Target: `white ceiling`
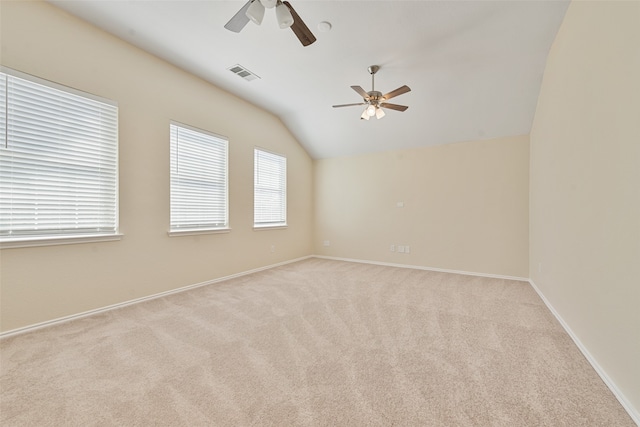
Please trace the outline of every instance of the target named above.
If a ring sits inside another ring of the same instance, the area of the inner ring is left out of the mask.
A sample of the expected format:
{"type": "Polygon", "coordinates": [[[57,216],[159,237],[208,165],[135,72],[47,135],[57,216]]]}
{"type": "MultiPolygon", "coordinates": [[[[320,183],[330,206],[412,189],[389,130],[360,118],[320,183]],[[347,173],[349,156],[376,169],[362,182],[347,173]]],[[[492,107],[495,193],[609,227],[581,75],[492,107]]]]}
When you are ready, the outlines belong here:
{"type": "Polygon", "coordinates": [[[384,1],[290,0],[292,5],[318,39],[314,44],[304,48],[290,29],[279,30],[273,9],[267,9],[261,27],[249,22],[241,33],[230,32],[222,27],[247,1],[166,0],[158,1],[77,1],[49,0],[55,5],[242,98],[277,115],[313,158],[325,158],[488,138],[528,134],[532,123],[547,55],[568,6],[568,1],[523,1],[513,0],[491,1],[384,1]],[[390,101],[410,106],[406,112],[389,110],[383,119],[359,120],[363,107],[332,108],[333,104],[356,103],[363,99],[349,87],[357,84],[369,92],[372,81],[366,67],[376,64],[382,67],[376,75],[376,90],[385,93],[405,84],[413,90],[390,101]],[[240,64],[262,78],[248,83],[228,70],[234,64],[240,64]],[[328,32],[319,31],[317,25],[323,21],[331,22],[333,28],[328,32]]]}

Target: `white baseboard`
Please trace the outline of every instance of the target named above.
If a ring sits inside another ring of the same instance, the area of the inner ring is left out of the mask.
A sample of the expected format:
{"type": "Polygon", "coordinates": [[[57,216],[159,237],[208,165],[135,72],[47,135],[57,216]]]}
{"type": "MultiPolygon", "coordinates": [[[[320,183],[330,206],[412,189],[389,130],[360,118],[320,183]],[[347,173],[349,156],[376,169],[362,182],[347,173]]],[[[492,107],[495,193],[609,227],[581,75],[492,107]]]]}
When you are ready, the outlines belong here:
{"type": "Polygon", "coordinates": [[[445,269],[413,265],[391,263],[375,261],[335,257],[316,255],[313,256],[317,258],[333,260],[369,264],[394,267],[403,268],[408,268],[422,270],[457,274],[473,276],[501,279],[530,282],[528,278],[513,276],[509,276],[474,272],[445,269]]]}
{"type": "Polygon", "coordinates": [[[242,272],[206,281],[143,297],[79,313],[15,329],[0,333],[0,339],[25,333],[63,323],[101,313],[159,298],[201,287],[266,270],[291,263],[300,261],[313,257],[311,256],[306,256],[295,259],[273,264],[242,272]]]}
{"type": "Polygon", "coordinates": [[[0,339],[25,333],[74,320],[143,302],[155,299],[201,287],[265,270],[311,258],[316,258],[381,265],[404,268],[410,268],[451,273],[495,278],[524,281],[529,281],[525,278],[485,274],[425,267],[399,264],[386,263],[362,260],[344,258],[313,255],[307,256],[270,265],[195,284],[189,285],[175,289],[99,308],[34,324],[14,329],[0,333],[0,339]]]}
{"type": "Polygon", "coordinates": [[[529,283],[564,329],[605,384],[611,391],[635,423],[640,427],[640,414],[626,398],[624,394],[620,391],[604,370],[586,348],[564,320],[536,285],[530,278],[529,283]]]}
{"type": "Polygon", "coordinates": [[[313,257],[317,258],[360,263],[425,270],[475,276],[522,281],[528,282],[540,297],[546,306],[558,321],[590,364],[636,424],[640,427],[640,415],[617,387],[598,363],[547,299],[531,279],[518,277],[480,273],[409,265],[354,259],[316,255],[313,257]]]}
{"type": "Polygon", "coordinates": [[[363,260],[315,255],[310,255],[242,272],[203,282],[182,287],[172,290],[115,304],[100,308],[23,327],[0,333],[0,339],[25,333],[116,309],[178,293],[266,270],[311,258],[316,258],[360,263],[441,272],[466,275],[528,282],[540,297],[544,303],[574,342],[584,356],[614,395],[636,424],[640,426],[640,415],[613,382],[559,314],[531,279],[519,277],[471,272],[410,265],[363,260]]]}

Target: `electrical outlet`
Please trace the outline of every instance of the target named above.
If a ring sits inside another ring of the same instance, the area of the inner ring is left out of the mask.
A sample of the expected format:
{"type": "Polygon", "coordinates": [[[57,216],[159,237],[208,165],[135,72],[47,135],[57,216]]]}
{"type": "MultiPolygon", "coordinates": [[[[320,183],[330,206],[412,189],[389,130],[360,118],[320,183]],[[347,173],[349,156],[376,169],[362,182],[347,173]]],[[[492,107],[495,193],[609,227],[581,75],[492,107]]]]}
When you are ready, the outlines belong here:
{"type": "Polygon", "coordinates": [[[406,254],[410,253],[410,247],[411,246],[407,245],[405,247],[405,253],[408,253],[406,254]]]}
{"type": "Polygon", "coordinates": [[[390,250],[391,252],[395,252],[395,245],[391,244],[393,245],[390,245],[390,250]]]}
{"type": "Polygon", "coordinates": [[[397,252],[400,253],[404,253],[405,251],[405,250],[404,246],[398,245],[397,248],[397,252]]]}
{"type": "Polygon", "coordinates": [[[330,246],[330,241],[328,240],[324,240],[323,242],[323,246],[327,247],[330,246]]]}
{"type": "Polygon", "coordinates": [[[271,245],[270,250],[271,253],[274,253],[275,251],[275,245],[271,245]]]}

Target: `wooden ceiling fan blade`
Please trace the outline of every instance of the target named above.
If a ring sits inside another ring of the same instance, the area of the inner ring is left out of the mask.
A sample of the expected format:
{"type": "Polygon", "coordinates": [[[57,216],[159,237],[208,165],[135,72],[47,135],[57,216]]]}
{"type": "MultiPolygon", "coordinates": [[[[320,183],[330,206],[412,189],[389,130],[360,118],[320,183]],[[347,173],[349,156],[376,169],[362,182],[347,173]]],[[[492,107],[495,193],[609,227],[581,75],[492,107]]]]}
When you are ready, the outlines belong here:
{"type": "Polygon", "coordinates": [[[233,32],[239,33],[247,24],[249,21],[248,15],[247,17],[246,12],[251,4],[253,0],[249,0],[228,22],[223,27],[233,32]]]}
{"type": "Polygon", "coordinates": [[[385,100],[387,100],[400,95],[408,92],[412,90],[407,86],[405,85],[402,86],[386,94],[381,97],[385,100]]]}
{"type": "Polygon", "coordinates": [[[344,107],[353,106],[357,106],[366,105],[366,103],[362,102],[364,103],[356,103],[346,104],[334,105],[331,107],[335,108],[344,107]]]}
{"type": "Polygon", "coordinates": [[[381,102],[380,107],[400,111],[404,111],[408,109],[408,106],[401,105],[388,103],[382,103],[381,102]]]}
{"type": "Polygon", "coordinates": [[[303,21],[288,1],[281,2],[288,8],[294,20],[293,24],[290,27],[303,46],[307,46],[315,42],[316,38],[303,21]]]}
{"type": "Polygon", "coordinates": [[[369,100],[369,95],[362,87],[358,86],[352,86],[350,87],[366,100],[369,100]]]}

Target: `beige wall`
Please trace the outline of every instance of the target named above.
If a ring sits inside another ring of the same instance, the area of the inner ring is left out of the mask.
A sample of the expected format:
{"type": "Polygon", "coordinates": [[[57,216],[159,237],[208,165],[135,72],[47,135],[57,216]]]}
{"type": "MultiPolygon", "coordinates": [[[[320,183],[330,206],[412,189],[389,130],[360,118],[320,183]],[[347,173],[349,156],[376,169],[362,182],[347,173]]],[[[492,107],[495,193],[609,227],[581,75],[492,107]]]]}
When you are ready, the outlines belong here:
{"type": "Polygon", "coordinates": [[[509,276],[528,277],[528,191],[529,143],[528,136],[450,144],[433,147],[379,153],[355,157],[320,160],[315,161],[315,254],[509,276]],[[411,253],[390,252],[390,244],[410,246],[411,253]],[[330,246],[323,246],[324,240],[329,240],[330,246]],[[397,207],[398,202],[404,203],[404,207],[397,207]]]}
{"type": "Polygon", "coordinates": [[[571,4],[549,56],[531,137],[531,239],[530,262],[532,279],[588,351],[635,409],[636,417],[640,418],[640,2],[575,2],[571,4]]]}
{"type": "Polygon", "coordinates": [[[1,250],[0,255],[0,330],[5,331],[315,253],[325,255],[519,277],[528,277],[530,263],[532,279],[638,413],[640,403],[640,253],[640,2],[573,2],[551,52],[531,136],[497,139],[318,161],[314,164],[277,118],[237,98],[92,27],[45,3],[0,2],[0,59],[3,65],[118,101],[120,110],[120,221],[124,239],[113,242],[1,250]],[[179,121],[230,137],[230,214],[232,231],[227,234],[168,237],[168,120],[179,121]],[[289,226],[288,230],[252,231],[252,152],[254,144],[287,155],[289,172],[289,226]],[[410,254],[390,253],[390,244],[411,246],[410,254]]]}
{"type": "Polygon", "coordinates": [[[120,193],[120,224],[124,237],[121,241],[31,248],[1,250],[1,327],[4,331],[141,297],[308,255],[312,253],[312,160],[277,118],[227,93],[117,39],[47,4],[27,2],[1,2],[1,57],[2,65],[117,101],[119,105],[120,193]],[[230,137],[230,232],[226,234],[168,237],[169,209],[169,120],[174,120],[230,137]],[[255,144],[288,157],[288,230],[253,231],[253,150],[255,144]],[[273,243],[276,252],[269,252],[273,243]]]}

